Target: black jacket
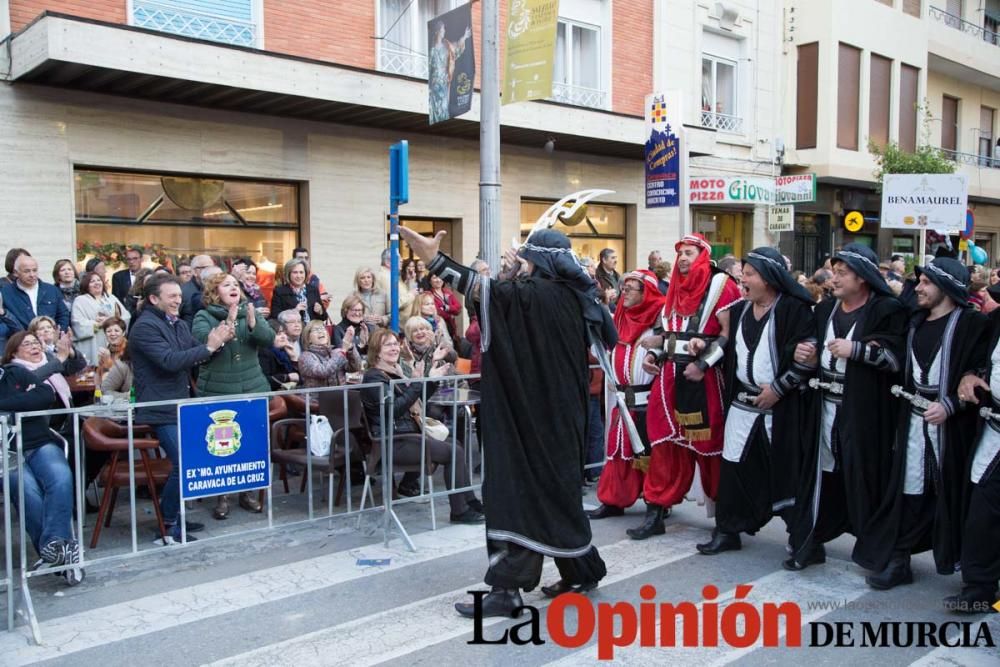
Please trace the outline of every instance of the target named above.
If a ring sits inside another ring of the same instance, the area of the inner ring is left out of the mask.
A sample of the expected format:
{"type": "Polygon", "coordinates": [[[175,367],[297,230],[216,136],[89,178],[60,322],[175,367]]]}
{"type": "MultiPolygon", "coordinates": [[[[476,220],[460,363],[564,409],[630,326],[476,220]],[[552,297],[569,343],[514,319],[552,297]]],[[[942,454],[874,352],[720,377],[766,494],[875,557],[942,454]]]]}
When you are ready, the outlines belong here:
{"type": "Polygon", "coordinates": [[[123,269],[114,273],[112,277],[112,293],[122,304],[126,304],[132,284],[129,269],[123,269]]]}
{"type": "MultiPolygon", "coordinates": [[[[271,307],[271,316],[277,318],[283,311],[296,309],[298,302],[293,290],[288,285],[280,285],[275,288],[272,298],[271,307]]],[[[306,294],[309,320],[319,319],[324,321],[328,315],[321,301],[318,289],[311,283],[306,284],[306,294]],[[315,304],[319,304],[322,312],[318,315],[315,309],[315,304]]]]}
{"type": "MultiPolygon", "coordinates": [[[[129,351],[132,361],[137,403],[187,398],[191,396],[190,372],[193,367],[209,360],[213,356],[207,346],[194,339],[187,324],[182,319],[171,324],[159,308],[148,306],[143,309],[131,328],[129,336],[129,351]]],[[[175,404],[137,409],[136,420],[147,424],[168,424],[176,422],[177,411],[175,404]]]]}
{"type": "Polygon", "coordinates": [[[193,278],[182,286],[182,305],[180,311],[180,316],[191,328],[195,314],[203,308],[202,299],[202,295],[203,285],[195,278],[193,278]]]}
{"type": "MultiPolygon", "coordinates": [[[[37,381],[32,372],[20,366],[10,364],[0,368],[0,412],[11,413],[9,424],[13,425],[13,413],[43,410],[50,407],[55,400],[55,391],[48,385],[37,381]]],[[[42,416],[22,419],[23,450],[27,451],[38,448],[54,439],[49,431],[49,418],[42,416]]]]}
{"type": "MultiPolygon", "coordinates": [[[[395,387],[396,392],[393,407],[394,435],[420,433],[420,428],[416,421],[411,415],[410,408],[422,395],[422,383],[418,382],[407,384],[400,384],[395,387]]],[[[381,435],[382,429],[380,402],[380,392],[378,388],[363,388],[361,392],[366,418],[373,435],[381,435]]],[[[372,383],[384,383],[387,391],[391,380],[397,380],[401,378],[376,368],[370,368],[365,372],[363,382],[367,384],[372,383]]],[[[437,390],[438,382],[428,382],[426,391],[429,398],[437,390]]]]}

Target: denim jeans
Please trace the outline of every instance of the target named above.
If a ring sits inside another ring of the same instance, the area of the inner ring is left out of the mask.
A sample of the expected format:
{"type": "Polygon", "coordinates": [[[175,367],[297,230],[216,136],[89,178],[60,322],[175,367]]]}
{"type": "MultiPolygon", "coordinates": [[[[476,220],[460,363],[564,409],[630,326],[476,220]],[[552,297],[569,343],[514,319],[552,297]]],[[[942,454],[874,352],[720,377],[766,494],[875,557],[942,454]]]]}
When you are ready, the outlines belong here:
{"type": "Polygon", "coordinates": [[[179,522],[180,503],[179,496],[179,445],[178,428],[176,424],[161,424],[154,427],[160,446],[166,453],[172,465],[170,474],[166,481],[160,498],[161,510],[165,524],[174,524],[179,522]]]}
{"type": "Polygon", "coordinates": [[[49,443],[26,452],[24,466],[10,471],[12,487],[12,500],[16,503],[18,498],[17,487],[23,470],[25,513],[25,528],[37,552],[52,540],[72,540],[73,476],[62,447],[53,443],[49,443]]]}
{"type": "MultiPolygon", "coordinates": [[[[604,424],[600,397],[591,396],[589,400],[589,408],[587,438],[587,451],[585,459],[586,464],[602,463],[605,457],[604,424]]],[[[592,479],[599,476],[603,466],[587,469],[585,474],[592,479]]]]}

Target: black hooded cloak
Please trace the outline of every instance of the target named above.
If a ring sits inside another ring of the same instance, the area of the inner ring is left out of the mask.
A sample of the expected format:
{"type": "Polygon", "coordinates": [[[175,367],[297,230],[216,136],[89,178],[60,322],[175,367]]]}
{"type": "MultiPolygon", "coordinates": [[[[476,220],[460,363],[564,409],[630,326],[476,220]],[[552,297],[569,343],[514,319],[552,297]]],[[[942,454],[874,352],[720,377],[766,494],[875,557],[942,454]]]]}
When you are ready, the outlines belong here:
{"type": "MultiPolygon", "coordinates": [[[[770,247],[753,251],[743,262],[752,265],[767,283],[779,292],[769,316],[772,320],[769,339],[759,341],[758,350],[763,346],[770,354],[776,372],[772,388],[781,398],[772,408],[772,431],[770,444],[766,436],[765,414],[761,413],[754,422],[739,463],[722,459],[716,513],[717,527],[724,532],[753,534],[767,523],[775,513],[785,513],[794,504],[804,441],[802,426],[804,402],[804,383],[814,370],[794,361],[795,345],[816,336],[811,297],[786,270],[780,253],[770,247]]],[[[727,346],[724,370],[726,399],[724,404],[730,407],[740,392],[747,390],[737,378],[736,335],[744,318],[753,318],[753,305],[748,301],[735,309],[731,330],[735,339],[727,346]]]]}

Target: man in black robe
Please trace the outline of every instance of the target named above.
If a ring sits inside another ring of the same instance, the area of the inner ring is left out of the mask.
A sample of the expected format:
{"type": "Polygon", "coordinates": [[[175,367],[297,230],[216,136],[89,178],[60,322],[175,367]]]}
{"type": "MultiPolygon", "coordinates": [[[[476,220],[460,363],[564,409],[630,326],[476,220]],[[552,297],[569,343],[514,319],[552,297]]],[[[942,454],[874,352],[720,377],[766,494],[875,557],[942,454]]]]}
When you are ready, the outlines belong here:
{"type": "Polygon", "coordinates": [[[910,555],[932,548],[938,573],[953,574],[961,556],[961,535],[969,473],[968,460],[975,443],[976,411],[958,396],[959,383],[966,373],[982,368],[987,346],[986,318],[972,309],[968,299],[969,272],[959,261],[948,258],[936,258],[924,267],[915,269],[918,281],[915,291],[918,309],[910,318],[901,383],[905,400],[900,411],[890,478],[882,504],[858,536],[853,555],[854,562],[877,573],[865,578],[870,587],[883,591],[912,581],[910,555]]]}
{"type": "Polygon", "coordinates": [[[809,365],[819,363],[818,378],[810,385],[813,389],[804,430],[813,439],[805,449],[790,536],[791,557],[782,564],[787,569],[795,571],[825,561],[825,543],[846,532],[855,533],[865,526],[881,500],[888,475],[898,407],[889,390],[898,378],[907,313],[879,273],[877,255],[868,247],[848,243],[833,259],[832,298],[815,306],[817,344],[799,343],[795,352],[795,361],[809,365]]]}
{"type": "Polygon", "coordinates": [[[606,573],[605,565],[591,541],[591,530],[580,496],[587,427],[589,392],[588,348],[593,341],[606,348],[615,345],[616,333],[610,314],[598,298],[597,287],[574,258],[568,237],[551,229],[534,231],[517,253],[509,249],[504,256],[512,270],[497,280],[488,279],[439,252],[441,233],[431,240],[400,226],[401,235],[430,271],[477,304],[482,335],[482,418],[489,429],[489,446],[484,448],[483,498],[485,507],[489,566],[484,581],[493,588],[480,602],[455,604],[462,616],[473,617],[479,604],[481,616],[508,616],[521,612],[520,588],[529,592],[539,584],[544,555],[554,558],[560,573],[559,583],[542,589],[547,596],[594,589],[606,573]]]}
{"type": "Polygon", "coordinates": [[[962,541],[961,570],[963,586],[959,594],[946,597],[943,602],[947,609],[962,613],[980,613],[990,610],[996,602],[1000,575],[1000,310],[994,310],[989,317],[990,336],[988,364],[980,374],[966,374],[959,386],[958,399],[977,405],[982,405],[987,412],[980,424],[976,447],[972,456],[969,474],[969,501],[964,522],[962,541]],[[981,402],[975,393],[978,387],[992,395],[981,402]]]}
{"type": "Polygon", "coordinates": [[[734,342],[727,348],[725,367],[728,412],[726,422],[716,509],[716,527],[709,542],[696,545],[699,552],[710,555],[741,548],[740,532],[754,534],[776,514],[785,518],[794,504],[804,444],[802,414],[805,385],[815,368],[794,361],[795,346],[804,341],[814,341],[816,335],[811,296],[787,271],[782,255],[775,248],[763,247],[753,250],[742,262],[742,282],[747,301],[733,310],[734,342]]]}

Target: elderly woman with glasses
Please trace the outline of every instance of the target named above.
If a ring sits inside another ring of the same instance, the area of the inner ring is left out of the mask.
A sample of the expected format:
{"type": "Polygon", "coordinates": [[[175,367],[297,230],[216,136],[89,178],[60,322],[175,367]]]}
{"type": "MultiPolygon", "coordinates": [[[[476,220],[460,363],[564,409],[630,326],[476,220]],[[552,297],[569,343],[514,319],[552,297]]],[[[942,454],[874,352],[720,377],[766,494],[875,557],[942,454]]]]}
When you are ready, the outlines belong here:
{"type": "Polygon", "coordinates": [[[332,343],[334,347],[339,347],[348,329],[353,328],[354,332],[353,344],[358,353],[364,358],[368,350],[368,342],[371,335],[375,330],[375,326],[369,323],[367,318],[368,310],[364,301],[357,294],[352,294],[344,299],[340,310],[342,319],[334,328],[332,334],[332,343]]]}
{"type": "Polygon", "coordinates": [[[303,333],[304,343],[298,366],[303,385],[307,388],[340,386],[346,384],[347,372],[361,372],[361,359],[354,345],[354,327],[349,327],[339,346],[332,346],[325,325],[321,322],[314,320],[307,325],[303,333]]]}
{"type": "Polygon", "coordinates": [[[39,368],[38,373],[43,381],[53,373],[69,376],[77,373],[86,368],[87,360],[75,349],[71,332],[59,332],[54,320],[47,316],[38,316],[30,322],[27,331],[33,334],[40,344],[44,358],[44,365],[39,368]]]}

